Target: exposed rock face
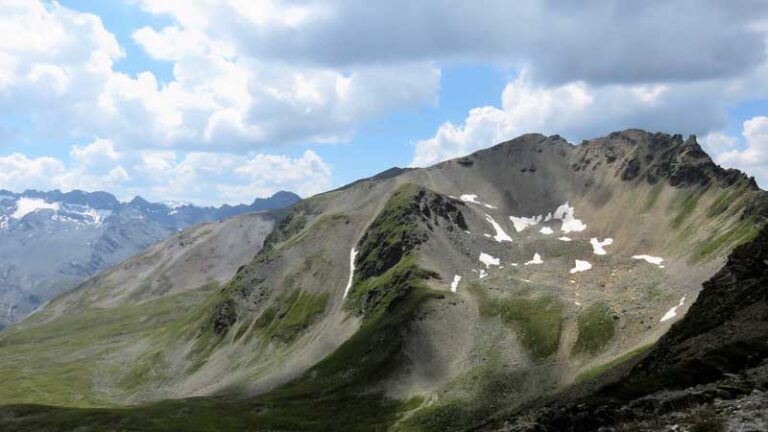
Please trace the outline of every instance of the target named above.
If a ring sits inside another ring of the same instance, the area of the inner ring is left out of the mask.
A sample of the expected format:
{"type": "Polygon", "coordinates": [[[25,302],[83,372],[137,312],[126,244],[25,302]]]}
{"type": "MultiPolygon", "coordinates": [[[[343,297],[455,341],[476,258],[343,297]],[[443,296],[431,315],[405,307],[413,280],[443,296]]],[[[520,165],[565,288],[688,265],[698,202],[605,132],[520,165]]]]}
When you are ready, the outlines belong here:
{"type": "Polygon", "coordinates": [[[704,283],[702,292],[685,317],[670,330],[659,342],[651,354],[639,365],[635,373],[641,376],[659,374],[676,369],[683,373],[683,380],[688,379],[694,383],[721,378],[727,373],[737,372],[756,365],[768,356],[768,228],[764,228],[756,239],[735,249],[724,267],[711,279],[704,283]]]}
{"type": "Polygon", "coordinates": [[[235,306],[233,301],[229,300],[218,304],[215,309],[212,318],[212,324],[214,333],[220,335],[227,331],[237,320],[237,314],[235,310],[235,306]]]}
{"type": "MultiPolygon", "coordinates": [[[[714,183],[725,186],[733,185],[738,181],[746,178],[743,173],[732,169],[725,169],[715,164],[699,145],[694,135],[685,139],[680,135],[671,135],[660,133],[651,134],[640,130],[627,130],[620,132],[615,132],[605,137],[583,143],[584,150],[583,155],[574,166],[575,170],[594,169],[598,163],[617,164],[616,174],[624,181],[644,180],[650,184],[655,184],[661,180],[668,181],[671,186],[682,188],[697,186],[704,186],[714,183]]],[[[749,180],[753,189],[758,189],[753,180],[749,180]]]]}
{"type": "Polygon", "coordinates": [[[360,278],[364,279],[382,274],[384,270],[391,268],[399,262],[406,253],[410,252],[429,238],[429,232],[436,227],[444,226],[449,231],[456,229],[467,230],[467,224],[459,207],[465,204],[423,189],[409,188],[397,192],[393,199],[396,203],[376,219],[360,241],[360,253],[357,259],[358,264],[357,271],[360,278]]]}

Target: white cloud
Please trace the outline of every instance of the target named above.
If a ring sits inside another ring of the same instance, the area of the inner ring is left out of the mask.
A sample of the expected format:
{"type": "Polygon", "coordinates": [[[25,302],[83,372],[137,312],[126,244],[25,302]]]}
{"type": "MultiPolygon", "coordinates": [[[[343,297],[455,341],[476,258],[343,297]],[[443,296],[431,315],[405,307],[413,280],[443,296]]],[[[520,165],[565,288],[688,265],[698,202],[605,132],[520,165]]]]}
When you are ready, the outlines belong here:
{"type": "Polygon", "coordinates": [[[462,125],[455,125],[449,122],[442,125],[433,138],[417,142],[412,166],[426,166],[447,159],[466,154],[472,151],[498,143],[527,132],[536,132],[554,128],[553,121],[586,110],[595,102],[593,96],[589,94],[585,83],[574,83],[552,88],[547,88],[534,84],[529,73],[525,71],[520,74],[516,80],[506,86],[502,95],[502,108],[488,106],[472,109],[462,125]]]}
{"type": "MultiPolygon", "coordinates": [[[[356,0],[228,0],[130,0],[149,13],[167,18],[165,27],[138,26],[131,39],[152,59],[172,65],[173,77],[161,79],[150,70],[134,74],[119,72],[115,66],[126,54],[98,16],[72,10],[48,0],[3,0],[0,7],[0,114],[12,119],[0,122],[0,142],[19,136],[26,142],[59,140],[64,145],[93,141],[89,146],[72,147],[69,162],[11,154],[4,162],[52,173],[47,178],[31,176],[26,184],[13,170],[0,175],[0,183],[16,185],[49,184],[59,187],[114,188],[126,194],[148,186],[157,197],[212,201],[245,199],[252,192],[285,186],[309,195],[331,185],[328,166],[312,152],[295,158],[260,153],[290,143],[330,143],[348,140],[363,121],[402,109],[438,103],[442,65],[462,62],[511,66],[525,71],[507,85],[498,105],[472,109],[463,123],[442,125],[432,138],[417,142],[413,165],[426,165],[529,132],[558,133],[575,140],[629,127],[702,134],[724,129],[727,104],[768,96],[768,68],[765,63],[768,4],[746,0],[698,0],[631,2],[592,0],[577,7],[561,0],[480,0],[471,3],[455,0],[391,1],[374,7],[356,0]],[[211,186],[199,184],[202,175],[211,176],[211,186]],[[308,169],[306,178],[289,167],[308,169]]],[[[713,133],[705,140],[713,149],[734,150],[733,141],[713,133]]]]}
{"type": "Polygon", "coordinates": [[[152,196],[168,199],[209,203],[221,202],[238,203],[252,200],[255,196],[266,196],[280,190],[292,190],[303,196],[308,196],[327,190],[331,184],[331,168],[312,150],[307,150],[301,156],[296,158],[280,155],[256,154],[248,156],[226,153],[190,152],[178,161],[175,154],[167,152],[149,152],[141,155],[141,161],[133,169],[145,179],[152,196]]]}
{"type": "Polygon", "coordinates": [[[130,90],[137,85],[125,76],[102,96],[104,103],[116,114],[134,113],[135,118],[126,118],[126,133],[136,123],[151,125],[146,136],[132,136],[131,142],[159,142],[166,145],[210,151],[228,151],[305,141],[318,142],[342,141],[348,138],[360,121],[383,114],[395,109],[432,103],[437,98],[440,76],[438,67],[426,61],[381,65],[363,65],[344,69],[274,60],[266,61],[241,50],[243,42],[234,35],[218,31],[221,26],[232,25],[222,19],[234,19],[259,25],[268,23],[293,28],[309,19],[310,13],[295,5],[284,6],[270,1],[221,3],[200,1],[195,3],[143,2],[149,13],[169,13],[176,23],[159,30],[145,26],[134,33],[133,38],[152,58],[174,62],[174,81],[162,86],[148,77],[143,86],[130,90]]]}
{"type": "Polygon", "coordinates": [[[440,70],[429,61],[366,65],[346,68],[299,64],[254,56],[240,49],[244,42],[217,30],[226,18],[268,27],[296,28],[306,24],[320,8],[278,4],[270,1],[196,2],[163,2],[144,5],[150,13],[171,13],[172,24],[160,29],[145,26],[135,31],[132,38],[152,58],[173,63],[173,79],[161,83],[150,69],[132,76],[115,70],[114,64],[125,56],[121,46],[97,16],[71,10],[57,3],[40,0],[11,0],[0,3],[0,33],[6,36],[0,43],[0,112],[9,111],[24,118],[24,129],[15,131],[31,141],[40,136],[84,140],[98,136],[108,138],[119,148],[170,148],[201,151],[246,152],[258,146],[276,146],[289,143],[341,141],[349,138],[359,122],[395,109],[434,103],[439,89],[440,70]]]}
{"type": "Polygon", "coordinates": [[[716,155],[735,148],[738,144],[738,140],[737,138],[721,132],[711,132],[699,140],[704,149],[710,153],[716,155]]]}
{"type": "Polygon", "coordinates": [[[71,164],[50,157],[30,158],[18,153],[0,158],[0,189],[19,191],[31,188],[44,190],[63,189],[105,190],[127,200],[138,194],[155,201],[169,199],[203,204],[218,205],[224,202],[235,204],[252,201],[256,197],[268,196],[280,190],[289,190],[308,196],[327,190],[331,185],[332,169],[314,152],[309,150],[294,158],[282,155],[260,154],[242,155],[218,152],[199,152],[179,153],[172,151],[117,152],[112,141],[99,139],[87,145],[71,147],[71,164]]]}
{"type": "Polygon", "coordinates": [[[120,156],[115,149],[114,143],[109,140],[99,138],[87,145],[83,146],[73,146],[70,152],[72,159],[82,166],[87,167],[98,166],[113,163],[118,160],[120,156]]]}
{"type": "MultiPolygon", "coordinates": [[[[740,169],[749,173],[755,176],[759,184],[763,187],[768,187],[768,117],[764,116],[758,116],[744,122],[742,134],[744,139],[744,147],[739,149],[730,149],[719,154],[716,158],[717,162],[725,166],[740,169]]],[[[735,141],[735,137],[730,138],[735,141]]]]}
{"type": "Polygon", "coordinates": [[[141,4],[150,12],[172,16],[186,27],[203,28],[220,38],[227,39],[241,52],[257,58],[340,67],[382,62],[397,63],[434,59],[482,62],[495,61],[527,66],[548,82],[586,81],[591,83],[646,82],[720,78],[739,74],[761,63],[765,59],[761,33],[768,10],[768,3],[750,0],[652,0],[641,2],[598,0],[577,3],[559,0],[479,0],[472,2],[457,0],[391,0],[374,6],[358,0],[295,1],[287,0],[217,2],[208,0],[188,1],[142,0],[141,4]]]}
{"type": "Polygon", "coordinates": [[[0,189],[8,189],[14,191],[20,191],[30,188],[37,187],[43,189],[51,188],[53,178],[65,172],[65,165],[60,161],[52,157],[31,158],[19,153],[14,153],[4,157],[0,157],[0,189]]]}
{"type": "Polygon", "coordinates": [[[249,159],[242,165],[234,170],[240,178],[247,179],[247,184],[243,185],[224,186],[220,188],[224,196],[233,197],[243,196],[250,191],[261,190],[264,195],[269,191],[273,192],[279,189],[284,189],[289,185],[302,196],[309,196],[326,190],[330,187],[331,175],[331,169],[318,155],[310,150],[306,150],[300,158],[290,158],[285,156],[269,155],[257,155],[249,159]]]}
{"type": "MultiPolygon", "coordinates": [[[[661,83],[637,85],[593,85],[580,81],[553,86],[548,86],[537,80],[529,70],[523,70],[503,91],[500,107],[487,106],[471,109],[462,124],[446,123],[440,126],[434,136],[416,143],[412,166],[424,166],[455,157],[508,140],[525,133],[559,134],[573,141],[601,136],[616,130],[635,128],[678,133],[699,133],[717,129],[725,125],[727,116],[722,102],[742,96],[741,90],[723,90],[728,87],[721,81],[697,83],[661,83]]],[[[763,93],[768,92],[768,87],[764,87],[763,93]]]]}

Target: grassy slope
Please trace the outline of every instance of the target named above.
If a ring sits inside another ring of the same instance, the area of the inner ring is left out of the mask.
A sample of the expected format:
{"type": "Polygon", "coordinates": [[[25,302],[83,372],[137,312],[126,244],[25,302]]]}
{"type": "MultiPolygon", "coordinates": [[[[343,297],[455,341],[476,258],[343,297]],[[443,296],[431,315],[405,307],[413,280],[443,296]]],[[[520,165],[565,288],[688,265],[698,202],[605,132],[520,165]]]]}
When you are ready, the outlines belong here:
{"type": "MultiPolygon", "coordinates": [[[[388,399],[382,394],[371,391],[375,384],[388,376],[402,362],[401,353],[409,323],[423,302],[441,295],[428,289],[422,280],[433,275],[418,266],[413,244],[398,245],[403,239],[415,234],[420,228],[413,217],[404,217],[396,227],[399,234],[391,235],[387,230],[393,217],[410,206],[405,205],[415,192],[413,187],[407,186],[398,190],[370,229],[387,239],[384,245],[379,241],[361,244],[360,256],[374,256],[369,249],[374,246],[403,252],[395,265],[387,269],[376,268],[364,277],[358,277],[350,295],[350,308],[365,316],[360,330],[340,347],[297,380],[269,394],[246,400],[203,398],[172,401],[127,409],[81,409],[32,406],[7,407],[0,411],[0,426],[5,430],[69,430],[79,426],[83,430],[101,430],[119,427],[123,430],[201,431],[228,430],[386,430],[405,413],[419,405],[421,400],[400,401],[388,399]],[[372,292],[378,293],[375,301],[370,301],[372,292]]],[[[314,305],[310,310],[319,311],[327,300],[307,297],[306,303],[314,305]]],[[[290,293],[294,304],[304,297],[302,293],[290,293]]],[[[286,321],[302,323],[306,315],[286,321]]],[[[291,314],[290,306],[283,314],[287,319],[291,314]]],[[[265,327],[273,326],[273,320],[266,320],[265,327]]],[[[208,304],[222,304],[220,298],[208,304]]]]}
{"type": "Polygon", "coordinates": [[[121,368],[119,363],[113,361],[112,355],[142,340],[158,337],[170,326],[185,319],[191,309],[205,301],[216,289],[216,285],[209,285],[181,294],[164,297],[158,300],[138,305],[124,305],[110,309],[92,309],[45,324],[29,328],[11,328],[0,337],[0,348],[4,353],[0,368],[0,400],[3,404],[26,403],[43,403],[84,407],[110,405],[111,396],[99,393],[97,379],[99,374],[128,374],[120,381],[130,390],[143,378],[156,380],[160,378],[155,371],[121,368]]]}

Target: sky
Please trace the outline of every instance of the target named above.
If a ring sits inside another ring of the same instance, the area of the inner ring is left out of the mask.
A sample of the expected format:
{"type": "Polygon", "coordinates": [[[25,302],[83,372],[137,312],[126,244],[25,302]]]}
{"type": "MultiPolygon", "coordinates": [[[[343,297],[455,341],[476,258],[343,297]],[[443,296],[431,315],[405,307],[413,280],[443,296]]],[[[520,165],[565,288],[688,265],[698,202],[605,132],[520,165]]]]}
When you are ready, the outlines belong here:
{"type": "Polygon", "coordinates": [[[717,163],[746,171],[768,188],[768,0],[589,0],[574,2],[567,0],[392,0],[376,3],[347,0],[0,0],[0,189],[107,190],[125,201],[138,194],[148,199],[211,204],[248,202],[284,189],[309,196],[397,166],[426,166],[532,132],[560,135],[575,143],[629,127],[696,136],[717,163]]]}

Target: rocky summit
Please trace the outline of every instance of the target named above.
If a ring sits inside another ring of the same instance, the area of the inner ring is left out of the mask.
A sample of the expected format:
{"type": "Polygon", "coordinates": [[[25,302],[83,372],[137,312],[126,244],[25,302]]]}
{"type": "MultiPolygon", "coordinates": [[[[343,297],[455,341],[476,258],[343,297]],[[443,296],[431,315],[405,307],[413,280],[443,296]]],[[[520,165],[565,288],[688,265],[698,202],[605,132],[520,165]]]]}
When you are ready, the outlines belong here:
{"type": "Polygon", "coordinates": [[[750,409],[764,400],[760,368],[768,354],[765,344],[765,222],[768,215],[768,198],[751,177],[716,165],[693,138],[630,129],[575,145],[560,137],[531,134],[425,169],[396,169],[296,203],[287,210],[249,214],[186,229],[77,286],[0,335],[0,379],[9,385],[0,386],[0,430],[386,430],[405,431],[654,429],[663,417],[679,427],[702,404],[717,400],[720,407],[709,420],[750,409]],[[742,399],[740,408],[729,411],[727,400],[742,399]]]}

